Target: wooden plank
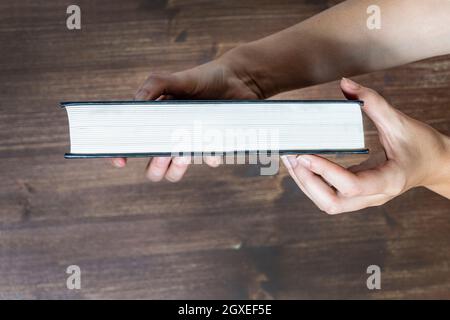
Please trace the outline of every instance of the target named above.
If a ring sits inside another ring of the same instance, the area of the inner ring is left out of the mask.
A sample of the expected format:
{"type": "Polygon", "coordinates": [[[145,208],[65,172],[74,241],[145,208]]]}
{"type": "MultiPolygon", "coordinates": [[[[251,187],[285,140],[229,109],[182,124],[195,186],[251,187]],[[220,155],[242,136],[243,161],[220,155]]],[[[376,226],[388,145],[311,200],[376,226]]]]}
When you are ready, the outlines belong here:
{"type": "MultiPolygon", "coordinates": [[[[423,189],[412,190],[382,207],[365,209],[358,213],[331,217],[321,213],[299,190],[283,168],[277,176],[269,177],[259,176],[259,166],[226,166],[216,169],[193,165],[183,181],[176,185],[165,182],[154,184],[146,181],[143,174],[145,159],[133,160],[125,170],[112,169],[104,160],[70,161],[61,158],[69,146],[66,113],[57,106],[61,100],[130,99],[138,86],[151,71],[173,72],[206,62],[239,43],[254,40],[305,19],[339,1],[236,1],[86,1],[78,1],[82,11],[82,31],[70,32],[65,29],[65,10],[69,1],[50,2],[25,0],[16,3],[0,2],[0,86],[0,141],[1,175],[0,194],[0,298],[345,298],[450,298],[449,201],[423,189]],[[73,292],[65,288],[65,267],[76,263],[83,269],[82,290],[73,292]],[[366,266],[379,264],[383,269],[382,291],[372,292],[365,287],[366,266]]],[[[450,135],[450,59],[446,56],[357,78],[363,83],[381,92],[400,110],[450,135]]],[[[280,98],[335,98],[342,97],[336,82],[281,94],[280,98]]],[[[367,121],[367,143],[372,150],[379,148],[374,127],[367,121]]],[[[360,160],[357,156],[336,159],[346,164],[360,160]]]]}

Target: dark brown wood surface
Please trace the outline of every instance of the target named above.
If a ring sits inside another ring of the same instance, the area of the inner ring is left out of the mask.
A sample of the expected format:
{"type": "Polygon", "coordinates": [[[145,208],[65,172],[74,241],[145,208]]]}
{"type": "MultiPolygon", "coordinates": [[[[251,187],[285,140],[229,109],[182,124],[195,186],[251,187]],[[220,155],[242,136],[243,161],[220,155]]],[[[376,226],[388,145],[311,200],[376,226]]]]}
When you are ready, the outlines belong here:
{"type": "MultiPolygon", "coordinates": [[[[314,15],[340,1],[258,0],[199,1],[189,0],[77,1],[82,11],[82,31],[66,30],[66,8],[73,1],[0,1],[0,299],[45,298],[153,298],[245,298],[450,298],[450,202],[424,189],[412,190],[383,206],[337,216],[324,215],[299,190],[283,168],[277,176],[260,176],[258,167],[248,165],[224,166],[214,169],[198,165],[191,168],[183,181],[177,184],[147,182],[144,175],[145,160],[131,160],[125,170],[114,169],[102,160],[63,160],[69,141],[66,114],[57,104],[64,100],[130,99],[139,85],[151,71],[177,71],[211,60],[233,46],[270,34],[314,15]],[[371,291],[366,288],[366,267],[373,264],[382,267],[382,290],[371,291]],[[82,272],[82,290],[66,290],[66,266],[79,265],[82,272]]],[[[450,55],[360,77],[361,82],[378,90],[404,112],[450,135],[450,55]]],[[[341,98],[336,82],[284,94],[284,98],[341,98]]],[[[375,148],[377,139],[373,126],[367,124],[367,139],[370,148],[375,148]]],[[[339,161],[355,161],[359,159],[347,158],[339,161]]]]}

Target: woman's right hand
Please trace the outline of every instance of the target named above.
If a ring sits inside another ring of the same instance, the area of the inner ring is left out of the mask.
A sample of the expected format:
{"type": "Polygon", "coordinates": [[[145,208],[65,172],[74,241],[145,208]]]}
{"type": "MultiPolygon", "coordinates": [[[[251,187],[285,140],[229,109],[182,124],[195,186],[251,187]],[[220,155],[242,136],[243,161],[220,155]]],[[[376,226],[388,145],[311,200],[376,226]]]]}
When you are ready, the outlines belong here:
{"type": "MultiPolygon", "coordinates": [[[[259,88],[257,84],[243,69],[237,70],[232,69],[234,64],[228,58],[226,53],[223,57],[208,63],[184,71],[171,74],[151,73],[145,81],[135,95],[135,100],[158,100],[169,99],[186,100],[195,99],[200,100],[207,99],[212,100],[251,99],[261,99],[266,98],[264,94],[259,88]]],[[[160,181],[164,178],[172,182],[177,182],[182,178],[192,160],[185,157],[153,157],[148,163],[146,170],[146,175],[150,181],[160,181]]],[[[222,158],[218,157],[205,157],[204,160],[210,167],[217,167],[221,162],[222,158]]],[[[123,168],[126,164],[127,158],[112,158],[112,164],[116,167],[123,168]]]]}
{"type": "Polygon", "coordinates": [[[384,153],[381,158],[377,154],[360,164],[349,168],[345,168],[329,160],[316,155],[287,156],[282,158],[290,174],[299,187],[320,209],[330,214],[336,214],[355,211],[368,207],[381,205],[401,194],[413,188],[423,186],[450,199],[450,138],[440,133],[428,125],[411,118],[397,110],[375,91],[360,85],[348,79],[343,79],[340,84],[344,94],[348,99],[364,101],[363,110],[376,126],[384,153]]]}

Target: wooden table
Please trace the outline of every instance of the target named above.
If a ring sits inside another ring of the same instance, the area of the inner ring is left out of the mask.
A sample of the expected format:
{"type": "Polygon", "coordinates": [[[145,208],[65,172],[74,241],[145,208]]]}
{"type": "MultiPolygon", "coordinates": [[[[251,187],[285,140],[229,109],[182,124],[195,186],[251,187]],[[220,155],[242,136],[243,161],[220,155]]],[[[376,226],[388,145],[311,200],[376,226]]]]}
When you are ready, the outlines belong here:
{"type": "MultiPolygon", "coordinates": [[[[69,32],[66,27],[66,8],[72,1],[39,1],[24,0],[16,2],[2,1],[0,7],[0,299],[43,298],[153,298],[251,298],[450,298],[450,202],[424,189],[412,190],[383,206],[337,216],[324,215],[299,190],[283,168],[277,176],[259,176],[259,167],[248,165],[224,166],[214,169],[198,165],[191,168],[183,181],[177,184],[147,182],[144,175],[145,160],[133,160],[125,170],[114,169],[102,160],[63,160],[69,142],[66,114],[57,104],[64,100],[130,99],[139,85],[151,71],[177,71],[209,61],[237,44],[259,38],[301,21],[340,1],[258,0],[190,1],[186,0],[76,1],[82,11],[82,30],[69,32]],[[382,268],[382,290],[371,291],[366,288],[366,268],[374,263],[382,268]],[[67,290],[66,285],[66,267],[77,264],[82,271],[81,290],[67,290]]],[[[356,78],[361,82],[378,90],[404,112],[450,135],[450,55],[356,78]]],[[[284,94],[282,98],[341,98],[336,82],[284,94]]],[[[377,137],[372,125],[367,124],[368,147],[376,147],[377,137]]]]}

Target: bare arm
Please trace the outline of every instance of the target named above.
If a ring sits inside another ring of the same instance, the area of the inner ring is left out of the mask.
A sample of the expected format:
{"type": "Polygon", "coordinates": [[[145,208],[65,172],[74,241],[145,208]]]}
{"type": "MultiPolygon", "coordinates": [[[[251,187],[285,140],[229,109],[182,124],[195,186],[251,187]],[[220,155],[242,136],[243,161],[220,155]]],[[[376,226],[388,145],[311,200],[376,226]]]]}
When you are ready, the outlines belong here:
{"type": "Polygon", "coordinates": [[[268,97],[279,92],[335,80],[344,76],[350,76],[388,68],[431,57],[450,53],[450,1],[446,0],[348,0],[287,29],[262,39],[238,47],[225,54],[221,59],[254,87],[262,97],[268,97]],[[375,4],[380,8],[381,28],[372,30],[367,27],[367,19],[372,15],[367,13],[368,7],[375,4]]]}

